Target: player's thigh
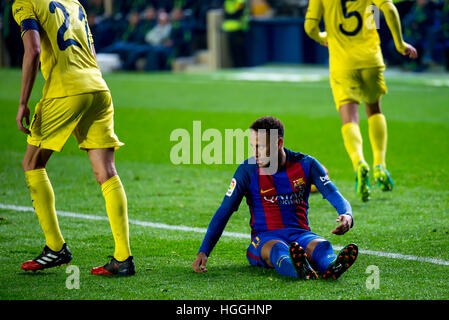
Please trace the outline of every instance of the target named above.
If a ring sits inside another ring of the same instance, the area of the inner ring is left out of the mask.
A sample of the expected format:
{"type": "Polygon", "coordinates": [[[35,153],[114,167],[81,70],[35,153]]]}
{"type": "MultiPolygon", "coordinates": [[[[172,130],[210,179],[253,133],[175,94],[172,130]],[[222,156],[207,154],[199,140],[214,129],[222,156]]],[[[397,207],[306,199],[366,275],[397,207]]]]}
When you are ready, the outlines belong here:
{"type": "Polygon", "coordinates": [[[269,266],[263,259],[260,254],[259,247],[258,249],[260,240],[256,237],[255,237],[247,249],[246,254],[247,259],[250,264],[254,266],[262,267],[266,267],[268,268],[269,266]]]}
{"type": "Polygon", "coordinates": [[[36,106],[30,127],[30,134],[27,139],[28,144],[41,148],[60,152],[88,108],[91,102],[88,95],[78,95],[53,99],[45,99],[40,101],[36,106]]]}
{"type": "Polygon", "coordinates": [[[287,246],[286,240],[283,236],[278,234],[275,232],[266,232],[257,235],[253,238],[251,243],[247,250],[247,258],[250,264],[256,266],[266,267],[268,268],[273,267],[269,260],[269,256],[272,246],[277,242],[284,242],[287,246]]]}
{"type": "Polygon", "coordinates": [[[383,67],[375,67],[373,68],[367,68],[361,70],[362,87],[362,93],[363,99],[367,104],[371,104],[373,105],[379,101],[381,96],[387,93],[387,89],[384,77],[383,72],[385,68],[383,67]]]}
{"type": "Polygon", "coordinates": [[[353,103],[360,104],[362,98],[361,91],[361,83],[360,72],[357,70],[340,70],[338,71],[332,71],[330,74],[330,82],[335,104],[338,111],[341,106],[347,104],[353,103]]]}
{"type": "Polygon", "coordinates": [[[306,250],[307,255],[308,255],[310,259],[312,256],[313,250],[318,243],[322,241],[326,241],[325,239],[318,235],[310,231],[301,231],[291,236],[291,242],[295,241],[298,242],[301,247],[306,250]]]}
{"type": "Polygon", "coordinates": [[[111,96],[109,91],[101,91],[99,92],[91,93],[93,99],[89,109],[78,124],[73,134],[78,142],[79,148],[84,150],[104,148],[112,148],[117,149],[124,144],[119,140],[114,131],[114,109],[111,96]]]}

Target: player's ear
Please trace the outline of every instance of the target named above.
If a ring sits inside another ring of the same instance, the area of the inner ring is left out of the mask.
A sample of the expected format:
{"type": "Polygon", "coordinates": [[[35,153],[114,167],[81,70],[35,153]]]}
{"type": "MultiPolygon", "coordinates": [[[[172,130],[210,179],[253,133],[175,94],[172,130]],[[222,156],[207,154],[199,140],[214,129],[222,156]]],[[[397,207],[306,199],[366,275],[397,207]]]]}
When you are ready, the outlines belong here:
{"type": "Polygon", "coordinates": [[[281,150],[282,150],[282,149],[284,145],[284,138],[280,136],[278,138],[278,149],[281,150]]]}

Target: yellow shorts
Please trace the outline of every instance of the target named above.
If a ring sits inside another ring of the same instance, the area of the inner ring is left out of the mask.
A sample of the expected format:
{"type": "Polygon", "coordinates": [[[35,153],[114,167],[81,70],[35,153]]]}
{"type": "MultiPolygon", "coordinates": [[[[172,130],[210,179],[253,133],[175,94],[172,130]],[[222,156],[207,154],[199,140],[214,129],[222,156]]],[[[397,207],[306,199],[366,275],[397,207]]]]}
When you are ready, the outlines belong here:
{"type": "Polygon", "coordinates": [[[379,67],[350,70],[342,70],[330,72],[330,82],[335,103],[338,111],[340,106],[345,104],[354,102],[360,104],[363,98],[365,103],[375,103],[382,95],[387,93],[387,89],[383,75],[384,67],[379,67]]]}
{"type": "Polygon", "coordinates": [[[30,127],[31,134],[29,135],[27,140],[28,144],[42,148],[61,152],[64,146],[71,134],[76,138],[80,149],[113,148],[117,149],[124,144],[119,141],[114,132],[114,124],[113,120],[114,110],[111,96],[109,91],[100,91],[61,98],[41,100],[36,106],[35,112],[30,127]]]}

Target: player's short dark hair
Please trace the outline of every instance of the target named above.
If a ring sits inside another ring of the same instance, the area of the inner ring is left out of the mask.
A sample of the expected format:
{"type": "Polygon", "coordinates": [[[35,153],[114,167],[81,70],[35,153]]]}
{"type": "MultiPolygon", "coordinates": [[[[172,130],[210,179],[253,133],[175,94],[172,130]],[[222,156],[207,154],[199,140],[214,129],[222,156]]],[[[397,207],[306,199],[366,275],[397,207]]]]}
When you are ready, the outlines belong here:
{"type": "Polygon", "coordinates": [[[280,137],[284,137],[284,126],[282,122],[278,119],[274,117],[270,116],[265,116],[256,120],[251,124],[250,129],[257,131],[262,129],[266,130],[267,133],[270,133],[270,129],[277,129],[279,138],[280,137]]]}

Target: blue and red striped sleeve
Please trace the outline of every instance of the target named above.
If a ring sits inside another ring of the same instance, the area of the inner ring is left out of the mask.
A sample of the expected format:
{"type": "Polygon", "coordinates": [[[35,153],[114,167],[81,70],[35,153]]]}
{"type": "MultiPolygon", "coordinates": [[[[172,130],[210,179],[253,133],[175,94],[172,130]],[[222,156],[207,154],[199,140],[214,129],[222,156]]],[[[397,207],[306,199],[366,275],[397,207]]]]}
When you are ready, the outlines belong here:
{"type": "Polygon", "coordinates": [[[346,214],[352,215],[352,209],[350,204],[341,194],[336,187],[329,178],[328,174],[324,168],[317,160],[310,156],[310,178],[312,182],[316,186],[318,190],[322,195],[324,199],[328,200],[331,204],[337,211],[339,215],[346,214]]]}

